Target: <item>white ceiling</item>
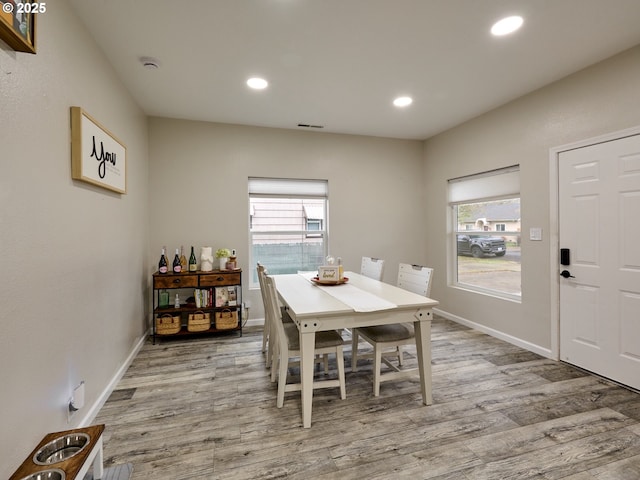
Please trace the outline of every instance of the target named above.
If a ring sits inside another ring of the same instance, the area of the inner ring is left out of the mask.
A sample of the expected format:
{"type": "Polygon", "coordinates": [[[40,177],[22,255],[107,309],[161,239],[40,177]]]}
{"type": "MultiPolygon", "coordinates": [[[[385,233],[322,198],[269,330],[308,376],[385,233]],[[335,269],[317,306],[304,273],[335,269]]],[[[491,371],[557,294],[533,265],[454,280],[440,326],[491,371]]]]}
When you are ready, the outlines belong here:
{"type": "Polygon", "coordinates": [[[147,115],[237,124],[299,129],[299,123],[325,126],[319,131],[414,139],[424,139],[640,43],[640,0],[169,0],[69,0],[106,55],[130,92],[147,115]],[[514,13],[525,17],[521,31],[499,39],[488,34],[493,21],[514,13]],[[258,75],[271,82],[267,90],[254,91],[245,87],[246,78],[258,75]],[[394,107],[391,100],[400,95],[411,95],[415,102],[404,110],[394,107]],[[156,57],[162,64],[156,71],[142,68],[139,58],[144,56],[156,57]]]}

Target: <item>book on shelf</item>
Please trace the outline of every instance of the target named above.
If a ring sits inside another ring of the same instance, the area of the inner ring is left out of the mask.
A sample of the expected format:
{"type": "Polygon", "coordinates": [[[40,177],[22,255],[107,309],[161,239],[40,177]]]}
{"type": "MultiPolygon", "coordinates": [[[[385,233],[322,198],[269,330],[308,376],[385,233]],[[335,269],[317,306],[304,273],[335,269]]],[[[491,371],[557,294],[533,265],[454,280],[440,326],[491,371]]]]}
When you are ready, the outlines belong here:
{"type": "Polygon", "coordinates": [[[212,289],[194,289],[194,295],[196,306],[196,308],[204,308],[211,307],[213,300],[212,289]]]}
{"type": "Polygon", "coordinates": [[[218,307],[223,307],[228,305],[228,291],[227,287],[216,287],[215,290],[215,306],[218,307]]]}

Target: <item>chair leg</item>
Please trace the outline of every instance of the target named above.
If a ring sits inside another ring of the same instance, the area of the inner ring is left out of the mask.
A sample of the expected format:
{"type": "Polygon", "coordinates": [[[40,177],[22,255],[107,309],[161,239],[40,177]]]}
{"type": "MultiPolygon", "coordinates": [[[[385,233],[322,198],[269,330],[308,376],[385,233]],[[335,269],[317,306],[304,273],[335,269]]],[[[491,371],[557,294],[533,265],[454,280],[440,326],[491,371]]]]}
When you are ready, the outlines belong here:
{"type": "MultiPolygon", "coordinates": [[[[269,334],[269,323],[266,317],[265,315],[265,317],[263,331],[262,352],[262,353],[266,353],[267,351],[267,345],[269,334]]],[[[270,366],[270,365],[267,357],[267,368],[271,367],[270,366]]]]}
{"type": "Polygon", "coordinates": [[[269,344],[269,349],[271,352],[270,358],[271,372],[270,374],[272,383],[276,382],[277,378],[278,371],[280,358],[279,351],[277,344],[273,345],[273,349],[271,341],[269,344]]]}
{"type": "Polygon", "coordinates": [[[329,359],[328,354],[325,353],[323,356],[324,374],[327,375],[328,375],[329,371],[329,359]]]}
{"type": "Polygon", "coordinates": [[[377,344],[374,348],[374,364],[373,368],[374,372],[374,386],[373,384],[374,392],[375,397],[379,396],[380,388],[381,365],[382,361],[382,347],[377,344]]]}
{"type": "Polygon", "coordinates": [[[266,361],[268,366],[272,365],[274,352],[277,348],[277,340],[274,335],[271,335],[271,330],[272,326],[271,326],[270,322],[265,319],[265,327],[267,331],[267,340],[266,361]]]}
{"type": "Polygon", "coordinates": [[[278,379],[277,404],[277,408],[282,408],[284,403],[285,390],[287,377],[288,365],[288,351],[286,352],[280,352],[278,379]],[[286,353],[287,355],[282,355],[282,353],[286,353]]]}
{"type": "Polygon", "coordinates": [[[400,345],[398,345],[397,348],[397,355],[399,366],[402,366],[403,364],[403,347],[400,345]]]}
{"type": "Polygon", "coordinates": [[[273,359],[274,351],[277,347],[275,346],[272,338],[269,338],[268,341],[266,355],[266,362],[268,366],[272,364],[273,363],[273,359]]]}
{"type": "Polygon", "coordinates": [[[351,329],[352,339],[352,347],[351,364],[351,368],[352,372],[357,371],[357,363],[358,341],[358,330],[355,328],[351,329]]]}
{"type": "Polygon", "coordinates": [[[345,375],[344,360],[343,349],[342,345],[337,347],[336,356],[337,366],[340,385],[340,389],[341,399],[346,399],[346,388],[345,375]]]}

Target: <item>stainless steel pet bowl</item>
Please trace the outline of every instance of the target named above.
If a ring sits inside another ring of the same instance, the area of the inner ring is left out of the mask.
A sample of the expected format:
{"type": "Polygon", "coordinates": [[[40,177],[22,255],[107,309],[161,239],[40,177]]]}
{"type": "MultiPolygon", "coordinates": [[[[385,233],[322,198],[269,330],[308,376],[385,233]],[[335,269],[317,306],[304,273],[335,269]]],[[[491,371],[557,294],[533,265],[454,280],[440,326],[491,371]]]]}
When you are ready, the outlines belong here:
{"type": "Polygon", "coordinates": [[[21,480],[65,480],[65,474],[62,470],[56,469],[46,469],[48,470],[43,470],[39,472],[36,472],[22,478],[21,480]]]}
{"type": "MultiPolygon", "coordinates": [[[[88,434],[82,433],[73,433],[64,435],[53,440],[42,447],[34,454],[33,461],[39,465],[48,465],[60,462],[69,459],[76,455],[81,451],[89,444],[90,438],[88,434]]],[[[44,479],[49,477],[42,477],[44,479]]],[[[52,479],[58,477],[51,477],[52,479]]]]}

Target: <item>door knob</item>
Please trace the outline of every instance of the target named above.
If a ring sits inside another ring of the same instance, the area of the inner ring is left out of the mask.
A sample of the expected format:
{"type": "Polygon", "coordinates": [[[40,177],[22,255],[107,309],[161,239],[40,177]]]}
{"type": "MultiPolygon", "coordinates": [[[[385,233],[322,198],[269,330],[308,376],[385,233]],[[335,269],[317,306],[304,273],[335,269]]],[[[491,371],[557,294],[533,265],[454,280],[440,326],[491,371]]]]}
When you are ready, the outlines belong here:
{"type": "Polygon", "coordinates": [[[567,270],[563,270],[560,274],[563,278],[576,278],[567,270]]]}

